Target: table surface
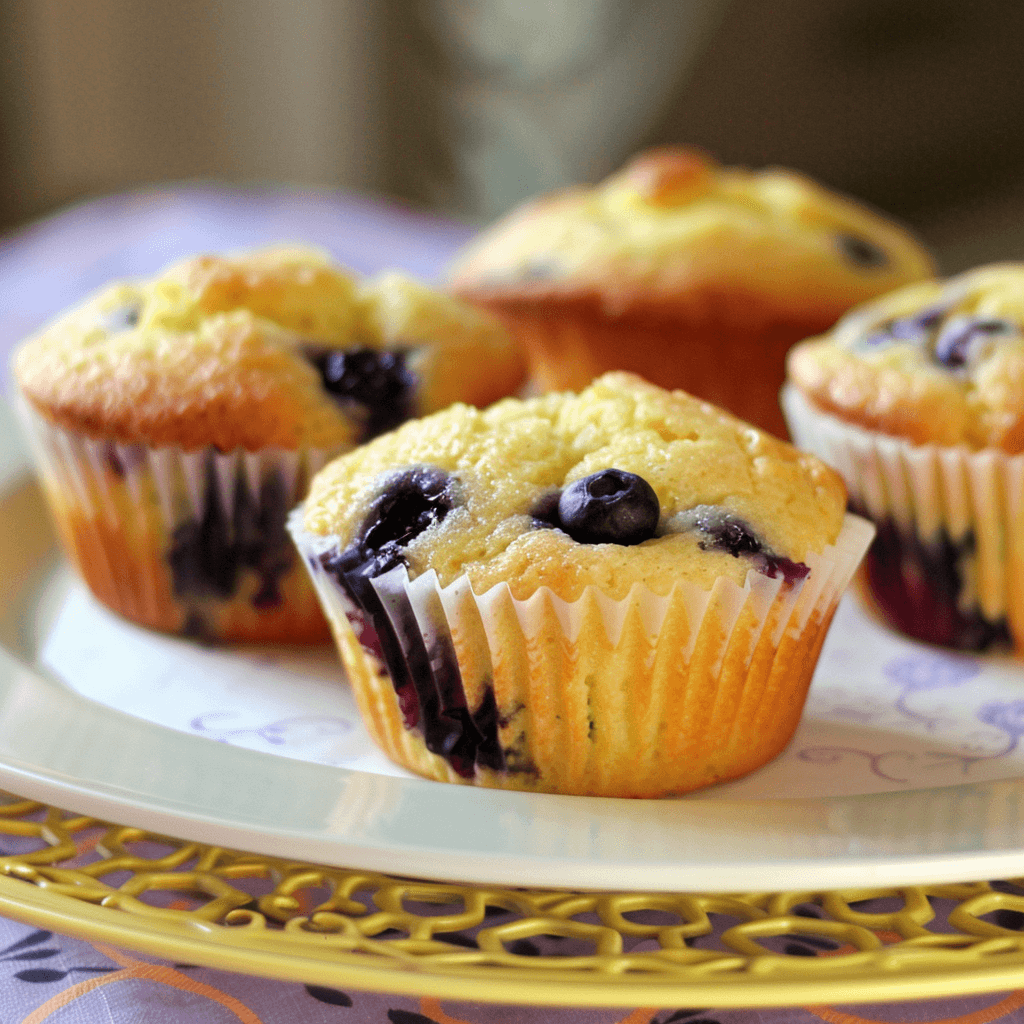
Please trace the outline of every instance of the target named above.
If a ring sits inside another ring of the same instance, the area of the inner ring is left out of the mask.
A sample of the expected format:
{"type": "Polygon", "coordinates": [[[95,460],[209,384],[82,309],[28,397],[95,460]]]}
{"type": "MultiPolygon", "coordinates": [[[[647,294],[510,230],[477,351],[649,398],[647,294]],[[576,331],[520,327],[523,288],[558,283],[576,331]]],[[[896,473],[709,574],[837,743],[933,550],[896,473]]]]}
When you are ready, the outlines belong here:
{"type": "MultiPolygon", "coordinates": [[[[570,1009],[453,1002],[335,989],[255,978],[186,964],[165,962],[0,918],[0,1003],[5,1021],[221,1022],[390,1022],[394,1024],[476,1024],[532,1022],[590,1024],[676,1022],[738,1024],[826,1021],[844,1024],[857,1022],[1024,1021],[1024,992],[837,1008],[819,1006],[764,1010],[723,1010],[689,1007],[618,1009],[570,1009]]],[[[437,279],[453,253],[474,233],[470,227],[362,197],[284,188],[233,188],[212,184],[193,183],[161,187],[84,202],[0,239],[0,351],[4,367],[16,342],[72,303],[113,278],[146,276],[173,260],[202,251],[222,251],[283,241],[311,242],[323,246],[342,263],[364,273],[395,265],[427,280],[437,279]]]]}

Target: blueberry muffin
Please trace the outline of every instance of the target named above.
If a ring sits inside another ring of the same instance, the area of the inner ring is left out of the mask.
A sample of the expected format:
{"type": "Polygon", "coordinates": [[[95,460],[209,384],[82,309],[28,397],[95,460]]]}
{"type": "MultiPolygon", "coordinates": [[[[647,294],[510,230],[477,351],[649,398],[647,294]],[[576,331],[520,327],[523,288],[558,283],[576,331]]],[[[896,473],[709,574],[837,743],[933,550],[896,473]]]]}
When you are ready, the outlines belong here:
{"type": "Polygon", "coordinates": [[[789,384],[784,399],[794,438],[844,472],[853,507],[874,520],[879,533],[864,564],[867,594],[878,611],[897,629],[928,642],[977,651],[1011,646],[1024,652],[1024,504],[1024,264],[995,264],[943,281],[913,285],[854,310],[829,333],[796,346],[789,357],[789,384]]]}
{"type": "Polygon", "coordinates": [[[682,392],[670,393],[627,373],[610,373],[580,393],[505,400],[483,411],[460,405],[409,424],[335,460],[315,477],[305,506],[292,514],[292,530],[315,579],[368,729],[391,759],[429,778],[497,787],[590,795],[649,797],[685,792],[751,771],[780,752],[797,724],[813,669],[836,604],[871,535],[869,524],[845,514],[846,493],[838,475],[816,459],[682,392]]]}
{"type": "Polygon", "coordinates": [[[604,370],[627,369],[667,388],[679,387],[722,406],[772,432],[785,434],[777,397],[784,379],[784,354],[792,344],[829,327],[851,306],[901,285],[933,275],[933,261],[911,235],[886,218],[789,170],[724,168],[697,150],[675,147],[646,152],[597,187],[570,189],[526,204],[483,233],[456,261],[450,274],[453,291],[501,316],[529,353],[533,375],[543,389],[578,389],[604,370]]]}
{"type": "Polygon", "coordinates": [[[479,311],[394,273],[361,283],[312,248],[281,247],[230,257],[201,256],[181,262],[150,281],[113,284],[51,324],[16,350],[13,369],[48,497],[67,552],[96,596],[115,611],[151,628],[224,640],[307,641],[329,637],[322,613],[284,527],[287,513],[302,498],[311,475],[336,453],[455,400],[486,403],[515,390],[524,374],[524,365],[501,325],[479,311]]]}

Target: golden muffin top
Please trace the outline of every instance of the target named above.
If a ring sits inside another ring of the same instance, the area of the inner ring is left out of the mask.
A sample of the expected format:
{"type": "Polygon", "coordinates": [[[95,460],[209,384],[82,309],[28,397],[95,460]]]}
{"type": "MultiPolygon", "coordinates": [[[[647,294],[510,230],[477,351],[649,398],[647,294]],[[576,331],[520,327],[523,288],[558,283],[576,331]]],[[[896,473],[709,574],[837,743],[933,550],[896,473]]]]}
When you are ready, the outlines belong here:
{"type": "Polygon", "coordinates": [[[788,169],[754,171],[720,166],[706,154],[681,146],[646,151],[598,186],[573,188],[529,202],[481,234],[456,261],[450,274],[454,291],[477,298],[532,298],[598,294],[607,312],[612,314],[646,303],[665,303],[704,292],[739,296],[776,306],[792,317],[819,317],[823,309],[841,311],[867,298],[934,274],[932,258],[908,232],[889,219],[788,169]]]}
{"type": "Polygon", "coordinates": [[[304,510],[304,529],[325,539],[346,566],[372,576],[403,563],[413,578],[433,568],[444,587],[465,573],[478,593],[506,581],[516,597],[526,597],[544,584],[566,599],[575,599],[587,584],[619,599],[637,583],[666,595],[678,581],[689,580],[706,589],[723,576],[742,584],[751,569],[795,581],[807,572],[801,560],[835,542],[843,521],[847,493],[839,476],[819,460],[681,391],[668,392],[625,372],[604,374],[580,394],[554,393],[526,400],[506,399],[482,411],[461,404],[404,426],[334,460],[315,477],[304,510]]]}
{"type": "Polygon", "coordinates": [[[851,311],[827,334],[805,341],[789,352],[788,377],[814,404],[852,423],[918,444],[965,445],[973,449],[994,448],[1010,453],[1024,452],[1024,264],[1002,263],[981,267],[942,282],[929,282],[907,287],[851,311]]]}
{"type": "Polygon", "coordinates": [[[233,256],[198,256],[173,265],[149,281],[113,283],[52,323],[17,349],[12,365],[20,389],[38,410],[58,424],[86,434],[152,446],[175,445],[189,450],[214,444],[220,450],[349,446],[415,415],[437,410],[456,400],[484,404],[516,390],[526,371],[520,356],[499,322],[464,303],[393,271],[363,282],[331,262],[326,253],[304,246],[278,246],[233,256]]]}

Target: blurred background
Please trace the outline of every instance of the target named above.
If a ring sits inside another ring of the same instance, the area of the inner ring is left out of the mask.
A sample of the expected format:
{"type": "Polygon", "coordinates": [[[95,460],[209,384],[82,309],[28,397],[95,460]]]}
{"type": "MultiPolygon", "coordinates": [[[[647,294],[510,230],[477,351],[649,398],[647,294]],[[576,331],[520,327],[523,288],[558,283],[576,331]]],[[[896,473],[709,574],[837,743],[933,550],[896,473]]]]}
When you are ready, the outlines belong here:
{"type": "Polygon", "coordinates": [[[790,165],[910,222],[936,249],[946,272],[994,258],[1024,258],[1024,6],[1011,0],[711,0],[181,0],[165,5],[141,0],[0,0],[0,229],[11,229],[75,200],[169,180],[195,179],[335,188],[394,199],[473,224],[487,223],[526,196],[572,181],[598,180],[644,145],[672,140],[704,146],[725,163],[790,165]]]}

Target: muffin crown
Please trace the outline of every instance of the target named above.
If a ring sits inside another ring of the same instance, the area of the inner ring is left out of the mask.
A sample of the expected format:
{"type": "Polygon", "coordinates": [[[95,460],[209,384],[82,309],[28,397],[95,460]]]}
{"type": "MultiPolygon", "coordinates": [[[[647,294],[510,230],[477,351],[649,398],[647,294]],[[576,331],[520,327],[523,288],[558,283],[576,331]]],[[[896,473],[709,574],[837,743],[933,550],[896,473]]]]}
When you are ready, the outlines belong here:
{"type": "Polygon", "coordinates": [[[616,598],[626,595],[635,583],[665,595],[682,578],[707,588],[722,575],[742,584],[750,569],[789,579],[802,578],[801,559],[832,544],[842,527],[846,493],[838,475],[816,459],[682,392],[667,392],[627,373],[610,373],[579,394],[551,394],[525,401],[508,399],[482,411],[460,405],[408,425],[334,461],[314,479],[305,512],[305,529],[329,539],[348,562],[360,561],[371,576],[403,563],[413,578],[433,568],[444,586],[465,573],[478,593],[506,581],[518,598],[546,585],[572,600],[589,584],[616,598]]]}
{"type": "Polygon", "coordinates": [[[794,172],[778,169],[759,171],[722,167],[703,152],[685,147],[668,147],[640,154],[623,169],[596,187],[571,189],[527,203],[480,236],[457,260],[450,274],[455,290],[468,296],[512,301],[559,297],[565,299],[598,295],[605,310],[612,313],[675,302],[685,302],[689,316],[699,318],[701,301],[717,308],[717,295],[743,300],[767,319],[833,317],[857,302],[934,273],[932,258],[910,234],[889,219],[794,172]]]}
{"type": "Polygon", "coordinates": [[[905,288],[854,309],[826,334],[797,345],[788,356],[789,379],[818,406],[853,424],[919,444],[965,445],[972,449],[995,448],[1014,454],[1024,451],[1024,264],[1004,263],[982,267],[941,282],[926,282],[905,288]]]}
{"type": "Polygon", "coordinates": [[[109,286],[23,344],[14,356],[14,372],[22,392],[51,422],[86,434],[154,446],[174,445],[189,450],[212,445],[221,450],[347,446],[413,415],[437,409],[456,399],[484,403],[513,391],[526,371],[502,327],[491,317],[393,272],[363,283],[332,263],[325,253],[303,246],[279,246],[233,257],[199,256],[174,265],[152,280],[109,286]]]}

